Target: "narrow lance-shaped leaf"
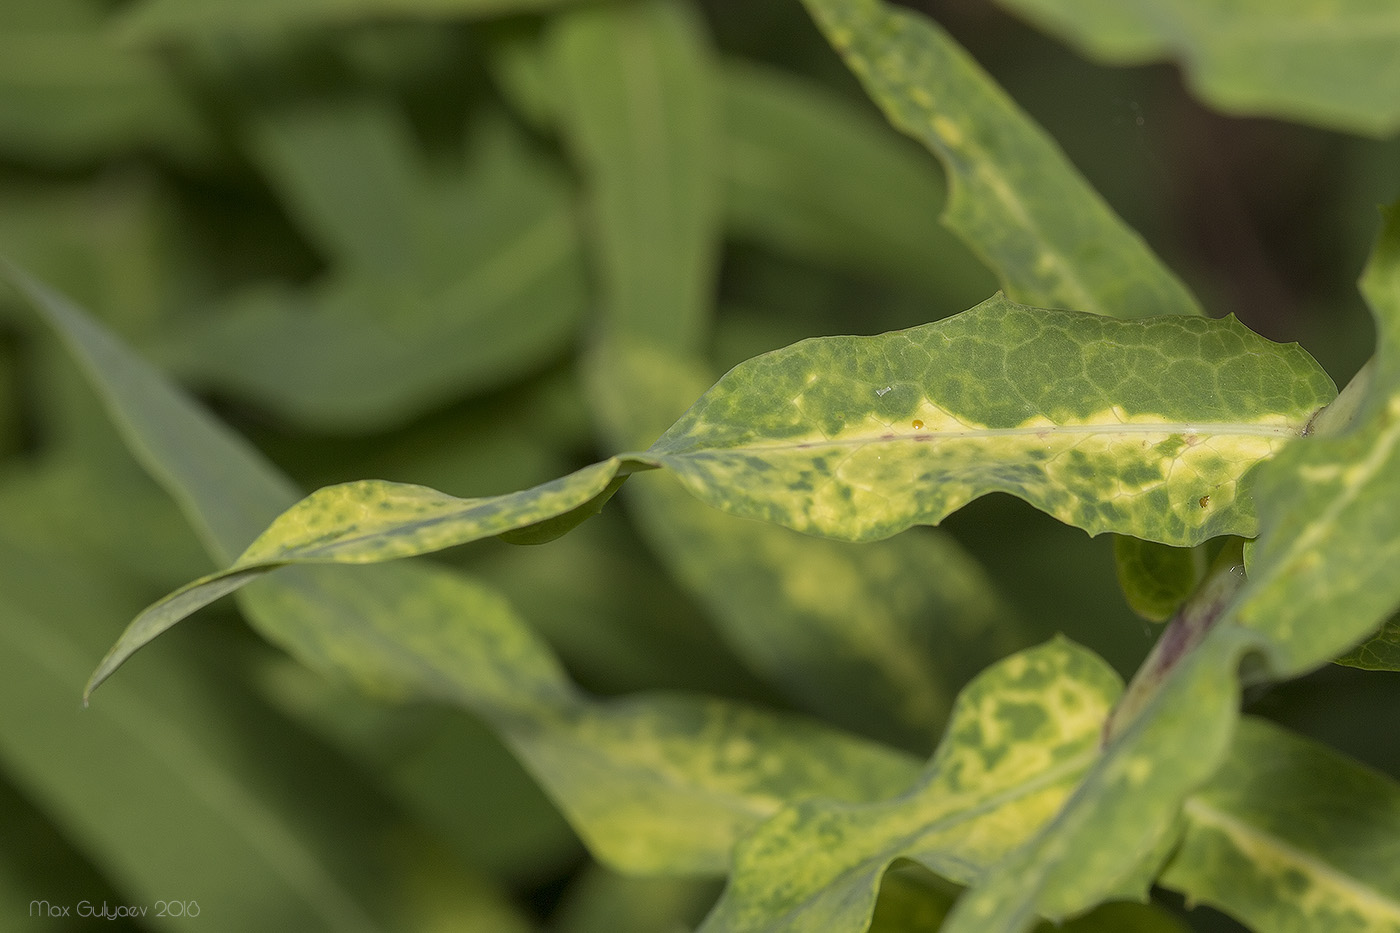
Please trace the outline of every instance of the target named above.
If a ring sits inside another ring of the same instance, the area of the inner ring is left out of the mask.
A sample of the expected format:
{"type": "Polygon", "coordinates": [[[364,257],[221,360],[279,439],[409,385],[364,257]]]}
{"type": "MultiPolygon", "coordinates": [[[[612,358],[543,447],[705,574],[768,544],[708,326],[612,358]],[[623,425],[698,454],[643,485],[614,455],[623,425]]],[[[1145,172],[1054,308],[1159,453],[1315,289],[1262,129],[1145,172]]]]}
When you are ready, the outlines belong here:
{"type": "Polygon", "coordinates": [[[949,179],[949,200],[943,221],[988,263],[1012,298],[1032,304],[1131,318],[1171,314],[1199,315],[1200,308],[1181,282],[1113,212],[1075,170],[1058,147],[942,29],[925,15],[877,0],[803,0],[815,20],[893,123],[929,147],[943,163],[949,179]]]}
{"type": "Polygon", "coordinates": [[[1246,716],[1240,723],[1229,757],[1213,779],[1185,803],[1185,834],[1159,882],[1185,894],[1189,901],[1218,907],[1257,930],[1322,930],[1338,933],[1400,929],[1400,862],[1395,858],[1400,831],[1400,784],[1321,746],[1264,721],[1246,716]]]}
{"type": "Polygon", "coordinates": [[[1196,92],[1212,106],[1231,113],[1266,115],[1382,137],[1400,128],[1400,72],[1392,66],[1400,29],[1391,0],[1347,0],[1325,3],[1314,0],[1272,0],[1268,3],[1226,4],[1200,0],[1157,0],[1151,3],[1124,3],[1115,0],[999,0],[1008,7],[1102,61],[1130,65],[1171,57],[1179,60],[1196,92]]]}
{"type": "Polygon", "coordinates": [[[937,221],[946,199],[942,179],[919,146],[840,94],[819,84],[745,61],[729,60],[722,67],[726,235],[756,242],[794,256],[891,279],[919,290],[949,310],[965,307],[995,290],[995,279],[951,232],[937,221]]]}
{"type": "Polygon", "coordinates": [[[87,696],[137,650],[192,613],[270,571],[289,564],[372,563],[416,555],[493,536],[517,534],[521,543],[539,543],[593,515],[616,489],[618,481],[634,469],[646,467],[637,461],[612,458],[541,486],[513,494],[477,499],[458,499],[425,487],[370,480],[329,487],[308,497],[273,523],[231,567],[195,580],[151,605],[132,621],[94,673],[86,691],[87,696]]]}
{"type": "Polygon", "coordinates": [[[547,47],[559,94],[561,127],[580,165],[589,195],[604,324],[610,331],[649,337],[669,349],[697,349],[706,329],[719,236],[720,180],[716,141],[719,135],[713,71],[702,25],[688,6],[673,0],[641,0],[637,2],[595,4],[556,16],[549,25],[547,47]]]}
{"type": "Polygon", "coordinates": [[[919,783],[906,796],[870,805],[813,800],[788,806],[739,844],[727,891],[702,928],[703,933],[845,933],[858,933],[868,925],[885,870],[898,858],[912,859],[954,882],[970,883],[1053,816],[1095,757],[1104,721],[1122,686],[1117,676],[1097,655],[1059,639],[1000,661],[979,676],[960,694],[943,740],[919,783]]]}
{"type": "Polygon", "coordinates": [[[882,336],[814,338],[737,365],[646,453],[677,474],[693,493],[718,508],[813,533],[853,540],[879,540],[914,524],[934,524],[972,499],[992,491],[1008,492],[1091,534],[1109,531],[1185,547],[1220,534],[1253,535],[1256,522],[1246,480],[1251,467],[1282,449],[1335,394],[1330,379],[1302,349],[1267,341],[1230,319],[1163,318],[1131,322],[1084,314],[1026,308],[997,296],[961,316],[882,336]]]}
{"type": "Polygon", "coordinates": [[[1275,676],[1293,676],[1323,663],[1360,642],[1400,606],[1400,513],[1392,505],[1400,500],[1400,204],[1385,211],[1385,223],[1360,286],[1377,320],[1378,341],[1374,363],[1364,371],[1367,393],[1342,434],[1318,436],[1284,454],[1260,473],[1261,533],[1251,558],[1248,592],[1236,614],[1237,622],[1270,636],[1270,665],[1275,676]]]}
{"type": "MultiPolygon", "coordinates": [[[[556,658],[514,614],[501,596],[455,572],[407,564],[367,568],[300,567],[247,592],[244,606],[257,629],[313,668],[337,674],[378,692],[435,699],[470,709],[496,728],[569,817],[600,858],[627,873],[695,873],[723,871],[737,838],[791,797],[825,795],[860,801],[890,796],[906,786],[918,769],[908,756],[804,720],[701,697],[657,694],[604,703],[588,700],[565,677],[556,658]]],[[[128,432],[133,449],[201,524],[217,529],[211,551],[237,546],[239,525],[210,520],[227,507],[253,514],[276,510],[286,478],[80,312],[10,268],[6,271],[88,366],[89,376],[128,432]],[[221,477],[261,477],[260,481],[219,483],[221,477]]],[[[505,510],[519,520],[530,512],[529,495],[505,510]]]]}

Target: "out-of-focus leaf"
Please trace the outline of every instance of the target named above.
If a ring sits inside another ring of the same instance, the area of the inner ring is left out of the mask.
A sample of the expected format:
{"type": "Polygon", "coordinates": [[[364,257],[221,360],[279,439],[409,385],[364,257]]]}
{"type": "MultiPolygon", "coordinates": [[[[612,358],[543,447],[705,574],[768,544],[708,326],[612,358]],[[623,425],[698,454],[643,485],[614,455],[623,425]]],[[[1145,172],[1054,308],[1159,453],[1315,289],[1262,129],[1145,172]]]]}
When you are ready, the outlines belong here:
{"type": "MultiPolygon", "coordinates": [[[[807,708],[843,726],[920,751],[928,750],[951,705],[953,686],[985,663],[1019,646],[1014,624],[978,566],[948,536],[910,535],[861,546],[809,537],[774,525],[742,521],[712,509],[665,480],[632,485],[629,501],[642,532],[679,581],[706,606],[726,639],[752,668],[807,708]]],[[[591,359],[589,384],[596,411],[617,445],[646,443],[703,390],[709,376],[683,358],[620,339],[591,359]]]]}
{"type": "Polygon", "coordinates": [[[702,26],[689,6],[672,0],[645,0],[633,3],[602,3],[561,14],[550,22],[550,75],[558,83],[562,129],[582,168],[595,227],[591,235],[597,251],[603,319],[609,331],[647,338],[679,352],[697,350],[710,316],[710,293],[718,243],[722,195],[715,77],[702,26]]]}
{"type": "Polygon", "coordinates": [[[230,560],[277,512],[298,499],[297,487],[249,446],[245,440],[213,423],[190,398],[170,390],[160,374],[145,364],[134,365],[130,352],[83,311],[1,259],[0,272],[58,335],[93,383],[101,387],[98,393],[129,446],[155,478],[172,493],[211,554],[220,562],[230,560]]]}
{"type": "Polygon", "coordinates": [[[1205,555],[1201,547],[1189,548],[1173,547],[1128,536],[1114,536],[1114,551],[1118,583],[1130,607],[1141,616],[1151,621],[1165,621],[1183,603],[1203,577],[1206,569],[1205,555]]]}
{"type": "Polygon", "coordinates": [[[175,226],[171,192],[149,175],[133,172],[114,172],[89,181],[0,186],[0,251],[42,281],[61,281],[77,301],[103,301],[104,322],[128,339],[144,341],[170,323],[180,306],[199,295],[200,273],[175,226]]]}
{"type": "Polygon", "coordinates": [[[129,150],[156,149],[184,158],[202,159],[213,149],[212,139],[197,112],[158,59],[115,42],[104,30],[102,4],[77,0],[10,0],[0,12],[0,152],[9,157],[49,165],[74,165],[129,150]]]}
{"type": "Polygon", "coordinates": [[[553,933],[673,933],[680,930],[691,930],[718,893],[717,885],[710,879],[699,880],[687,878],[636,878],[621,876],[598,866],[591,866],[570,885],[554,915],[549,930],[553,933]]]}
{"type": "Polygon", "coordinates": [[[1394,857],[1400,830],[1400,785],[1327,749],[1263,721],[1247,717],[1242,720],[1227,760],[1211,781],[1187,801],[1184,810],[1186,834],[1161,877],[1161,883],[1184,893],[1189,900],[1218,907],[1256,929],[1358,931],[1400,929],[1400,865],[1394,857]]]}
{"type": "Polygon", "coordinates": [[[1025,308],[998,295],[972,310],[939,322],[879,336],[815,338],[747,361],[729,372],[644,454],[676,473],[692,492],[718,509],[849,540],[879,540],[916,523],[934,524],[978,495],[1006,491],[1091,534],[1110,531],[1178,545],[1193,545],[1218,534],[1254,534],[1255,516],[1240,482],[1255,464],[1273,455],[1301,433],[1315,411],[1335,396],[1331,380],[1300,347],[1270,343],[1234,321],[1179,317],[1124,321],[1088,314],[1025,308]]]}
{"type": "Polygon", "coordinates": [[[463,863],[514,883],[536,884],[579,857],[580,844],[571,828],[497,737],[473,717],[456,710],[421,704],[384,704],[340,682],[329,681],[280,653],[253,668],[266,696],[277,707],[363,764],[366,772],[424,826],[431,826],[435,836],[463,863]]]}
{"type": "Polygon", "coordinates": [[[420,250],[420,231],[414,215],[418,169],[410,127],[386,101],[367,95],[307,106],[285,108],[254,118],[249,136],[253,153],[277,187],[285,205],[326,254],[346,264],[387,276],[404,276],[411,268],[420,250]]]}
{"type": "Polygon", "coordinates": [[[46,917],[51,909],[34,903],[37,895],[58,909],[86,898],[94,902],[120,903],[117,892],[61,834],[58,828],[6,781],[0,781],[0,911],[11,917],[46,917]]]}
{"type": "Polygon", "coordinates": [[[1388,136],[1400,128],[1400,73],[1393,65],[1400,32],[1390,0],[1270,0],[1266,2],[1222,4],[1201,0],[1156,0],[1128,5],[1114,0],[999,0],[1004,5],[1101,61],[1132,65],[1171,57],[1180,62],[1197,93],[1211,105],[1232,113],[1272,116],[1376,136],[1388,136]]]}
{"type": "Polygon", "coordinates": [[[223,33],[259,33],[297,28],[325,27],[391,17],[418,19],[468,19],[544,10],[573,3],[579,0],[301,0],[293,4],[279,0],[139,0],[118,18],[118,29],[124,39],[136,41],[195,37],[223,33]]]}
{"type": "Polygon", "coordinates": [[[727,232],[797,256],[855,271],[880,275],[920,289],[952,311],[969,305],[994,290],[994,279],[938,221],[945,194],[939,171],[917,148],[842,98],[821,87],[751,63],[729,59],[721,68],[724,126],[725,219],[727,232]]]}
{"type": "Polygon", "coordinates": [[[896,126],[921,141],[939,157],[948,173],[949,197],[943,221],[988,263],[1012,298],[1030,304],[1130,318],[1201,313],[1190,293],[1086,183],[1055,144],[955,42],[927,16],[877,0],[803,0],[816,22],[896,126]]]}
{"type": "Polygon", "coordinates": [[[735,866],[723,897],[702,928],[706,933],[760,931],[855,933],[868,926],[885,870],[898,858],[908,858],[957,883],[968,883],[1034,833],[1058,809],[1096,755],[1103,724],[1122,687],[1117,675],[1091,652],[1060,639],[1004,659],[974,679],[960,695],[941,745],[913,790],[896,799],[866,805],[818,800],[791,804],[743,840],[736,849],[735,866]]]}
{"type": "Polygon", "coordinates": [[[363,102],[314,112],[314,120],[290,116],[264,126],[265,147],[291,202],[300,206],[304,224],[345,267],[308,291],[269,286],[240,294],[223,307],[193,320],[162,347],[166,363],[196,384],[231,392],[317,428],[353,432],[397,424],[435,404],[493,387],[541,367],[571,342],[588,295],[570,191],[555,169],[530,150],[517,131],[498,118],[477,124],[461,176],[432,177],[407,161],[402,129],[385,110],[363,102]]]}
{"type": "MultiPolygon", "coordinates": [[[[251,620],[266,637],[314,668],[339,674],[370,690],[464,706],[494,726],[564,811],[596,856],[618,869],[634,873],[695,873],[723,871],[736,839],[790,797],[827,796],[856,800],[877,799],[898,792],[916,772],[907,756],[815,723],[718,700],[674,694],[635,695],[605,704],[586,699],[565,676],[555,657],[522,623],[499,594],[454,572],[411,563],[369,568],[301,567],[246,592],[244,602],[251,620]]],[[[8,275],[84,362],[101,395],[121,415],[134,450],[144,459],[169,458],[155,473],[207,528],[218,527],[213,552],[221,554],[242,528],[212,521],[204,511],[237,508],[256,515],[276,507],[289,481],[76,309],[14,269],[8,275]],[[256,477],[222,491],[212,480],[221,473],[256,477]]],[[[114,650],[135,650],[130,640],[114,650]]]]}
{"type": "MultiPolygon", "coordinates": [[[[140,676],[118,686],[100,709],[82,711],[75,700],[94,656],[108,638],[109,615],[133,604],[132,594],[102,580],[100,571],[31,536],[25,542],[0,541],[4,626],[0,626],[0,694],[9,713],[0,724],[0,756],[6,772],[107,875],[126,897],[153,909],[156,898],[198,901],[202,920],[211,929],[246,929],[249,922],[290,923],[307,930],[391,930],[381,913],[385,867],[372,848],[388,831],[381,810],[360,784],[226,682],[212,690],[213,678],[188,652],[164,646],[142,662],[140,676]],[[255,735],[261,754],[250,758],[241,750],[255,735]]],[[[23,483],[10,482],[1,493],[8,513],[35,504],[23,483]]]]}
{"type": "Polygon", "coordinates": [[[696,606],[691,605],[629,531],[620,512],[608,511],[544,548],[502,548],[469,564],[471,572],[499,587],[556,651],[579,682],[591,690],[610,695],[644,689],[682,689],[771,703],[776,698],[731,653],[696,606]]]}
{"type": "Polygon", "coordinates": [[[1336,664],[1368,670],[1400,671],[1400,613],[1389,618],[1370,638],[1336,659],[1336,664]]]}

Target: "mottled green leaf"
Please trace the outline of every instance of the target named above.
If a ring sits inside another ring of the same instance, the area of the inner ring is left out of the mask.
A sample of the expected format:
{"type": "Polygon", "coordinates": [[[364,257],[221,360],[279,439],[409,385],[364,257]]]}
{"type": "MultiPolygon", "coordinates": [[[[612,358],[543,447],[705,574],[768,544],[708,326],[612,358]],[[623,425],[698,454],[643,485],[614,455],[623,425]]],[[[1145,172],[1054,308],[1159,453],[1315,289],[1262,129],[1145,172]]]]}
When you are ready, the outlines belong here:
{"type": "Polygon", "coordinates": [[[93,674],[89,694],[133,653],[190,614],[276,568],[294,564],[348,563],[359,564],[393,560],[549,523],[549,528],[566,530],[570,523],[588,517],[616,487],[615,480],[637,467],[637,462],[613,458],[548,483],[515,494],[477,499],[459,499],[425,487],[368,480],[328,487],[313,494],[279,517],[230,567],[195,580],[151,605],[134,619],[93,674]]]}
{"type": "Polygon", "coordinates": [[[1378,320],[1380,339],[1370,394],[1345,434],[1312,438],[1266,465],[1257,484],[1262,531],[1250,562],[1249,577],[1227,603],[1178,620],[1167,632],[1129,691],[1128,710],[1115,714],[1105,751],[1062,810],[1033,841],[1011,855],[956,906],[946,933],[1026,930],[1037,913],[1054,918],[1081,911],[1114,892],[1142,890],[1149,879],[1135,876],[1131,867],[1170,846],[1186,796],[1207,782],[1226,758],[1237,718],[1243,661],[1252,678],[1293,676],[1319,665],[1357,641],[1400,602],[1400,580],[1394,575],[1400,538],[1392,510],[1379,506],[1400,496],[1400,252],[1400,224],[1393,210],[1362,284],[1378,320]]]}
{"type": "Polygon", "coordinates": [[[927,16],[877,0],[803,0],[815,20],[896,127],[920,140],[940,158],[948,174],[949,196],[944,222],[988,263],[1010,296],[1025,303],[1130,318],[1201,313],[1197,303],[1180,281],[1154,255],[1138,235],[1125,225],[1075,170],[1057,146],[955,42],[927,16]]]}
{"type": "Polygon", "coordinates": [[[722,67],[726,231],[737,238],[756,241],[788,254],[863,273],[873,273],[917,288],[949,309],[963,308],[994,290],[994,279],[937,220],[946,195],[940,174],[916,146],[842,97],[818,85],[742,60],[729,60],[722,67]]]}
{"type": "MultiPolygon", "coordinates": [[[[466,708],[493,725],[560,806],[598,857],[623,872],[691,873],[723,871],[736,838],[791,798],[823,795],[860,801],[894,795],[913,778],[917,766],[905,755],[810,722],[718,700],[679,694],[635,695],[605,704],[586,699],[565,676],[557,660],[494,591],[454,572],[409,563],[367,568],[291,567],[244,594],[250,618],[263,634],[313,668],[341,675],[373,691],[438,700],[466,708]]],[[[121,412],[135,450],[144,459],[171,458],[156,474],[198,517],[218,503],[220,475],[262,477],[258,482],[228,485],[229,506],[256,515],[277,508],[288,480],[74,308],[14,270],[7,270],[45,318],[73,345],[108,404],[121,412]]],[[[585,503],[597,490],[580,490],[578,476],[611,479],[605,462],[552,485],[541,495],[561,500],[573,494],[585,503]]],[[[530,496],[489,499],[483,513],[530,516],[530,496]]],[[[220,522],[211,551],[225,552],[242,527],[220,522]]],[[[208,586],[216,595],[248,582],[236,574],[208,586]]],[[[191,607],[210,598],[206,591],[182,595],[191,607]]],[[[131,652],[140,639],[127,638],[113,652],[131,652]]]]}
{"type": "Polygon", "coordinates": [[[724,896],[702,928],[705,933],[750,931],[836,933],[866,929],[884,873],[896,858],[910,858],[956,883],[972,882],[1053,816],[1096,755],[1103,724],[1122,687],[1117,675],[1091,652],[1059,639],[1007,658],[982,673],[960,694],[944,739],[917,785],[904,796],[870,805],[818,800],[791,804],[743,840],[736,850],[734,870],[724,896]]]}
{"type": "Polygon", "coordinates": [[[558,84],[562,130],[579,163],[589,195],[604,320],[611,331],[649,338],[676,351],[698,349],[709,317],[710,291],[717,255],[722,192],[719,167],[719,127],[713,71],[703,27],[689,6],[673,0],[643,0],[633,3],[603,3],[564,13],[551,20],[549,37],[550,73],[558,84]]]}
{"type": "Polygon", "coordinates": [[[971,311],[939,322],[881,336],[816,338],[756,358],[734,368],[646,452],[707,503],[745,517],[774,521],[805,532],[855,540],[876,540],[918,523],[933,524],[972,499],[992,491],[1008,492],[1091,534],[1110,531],[1176,545],[1193,545],[1216,534],[1254,534],[1256,520],[1244,479],[1255,464],[1275,454],[1300,434],[1315,411],[1335,395],[1330,379],[1300,347],[1270,343],[1233,321],[1181,318],[1123,321],[1093,315],[1026,308],[997,295],[971,311]]]}
{"type": "Polygon", "coordinates": [[[1296,676],[1354,647],[1400,606],[1400,512],[1389,506],[1400,500],[1400,208],[1391,208],[1360,287],[1377,319],[1377,350],[1364,401],[1343,434],[1318,436],[1285,452],[1259,474],[1257,489],[1261,519],[1260,537],[1252,555],[1247,593],[1236,614],[1238,622],[1270,637],[1269,667],[1276,676],[1296,676]]]}
{"type": "Polygon", "coordinates": [[[1203,549],[1173,547],[1126,536],[1114,536],[1114,551],[1118,582],[1128,604],[1139,615],[1151,621],[1163,621],[1169,618],[1191,593],[1202,578],[1206,569],[1206,559],[1203,549]]]}
{"type": "Polygon", "coordinates": [[[395,17],[409,19],[468,19],[544,10],[573,3],[579,0],[300,0],[290,3],[279,0],[142,0],[129,8],[117,22],[123,38],[140,41],[174,38],[191,38],[220,33],[257,33],[298,28],[325,28],[337,25],[395,17]]]}
{"type": "MultiPolygon", "coordinates": [[[[953,686],[990,661],[1020,646],[1015,624],[978,565],[948,535],[908,535],[866,546],[813,538],[772,524],[742,521],[704,505],[665,477],[629,488],[630,515],[672,574],[708,608],[716,625],[741,658],[790,697],[832,722],[923,752],[929,749],[950,708],[953,686]]],[[[709,381],[705,369],[683,358],[634,342],[617,341],[590,360],[589,389],[598,416],[617,445],[645,443],[690,403],[709,381]]]]}
{"type": "Polygon", "coordinates": [[[1220,3],[1207,0],[1153,0],[1144,4],[1108,0],[1001,0],[1002,4],[1100,60],[1120,64],[1137,64],[1169,57],[1180,61],[1195,91],[1211,105],[1232,113],[1274,116],[1378,137],[1400,130],[1400,74],[1394,67],[1395,50],[1400,40],[1400,17],[1390,0],[1261,0],[1247,3],[1220,3]]]}
{"type": "Polygon", "coordinates": [[[1400,613],[1389,618],[1370,638],[1336,659],[1334,663],[1367,670],[1400,671],[1400,613]]]}
{"type": "Polygon", "coordinates": [[[555,167],[532,152],[517,130],[496,117],[475,123],[468,152],[448,177],[435,178],[413,163],[393,112],[363,102],[290,114],[264,125],[262,137],[286,198],[339,266],[308,290],[269,285],[243,292],[184,326],[162,344],[167,365],[196,384],[234,394],[320,429],[360,431],[399,423],[428,407],[499,385],[555,359],[572,340],[586,303],[587,286],[570,190],[555,167]]]}
{"type": "Polygon", "coordinates": [[[1394,780],[1371,771],[1319,745],[1290,734],[1266,721],[1245,717],[1241,722],[1228,758],[1212,780],[1184,804],[1185,836],[1160,879],[1163,885],[1182,891],[1190,901],[1214,905],[1258,930],[1400,931],[1400,864],[1396,858],[1400,837],[1400,788],[1394,780]]]}
{"type": "Polygon", "coordinates": [[[944,933],[1010,933],[1031,928],[1038,915],[1054,920],[1079,913],[1110,897],[1143,897],[1174,841],[1183,798],[1212,775],[1230,746],[1239,700],[1238,667],[1243,656],[1257,647],[1258,637],[1229,626],[1213,630],[1198,649],[1177,665],[1131,724],[1102,751],[1062,807],[1031,840],[1002,859],[956,904],[944,933]]]}

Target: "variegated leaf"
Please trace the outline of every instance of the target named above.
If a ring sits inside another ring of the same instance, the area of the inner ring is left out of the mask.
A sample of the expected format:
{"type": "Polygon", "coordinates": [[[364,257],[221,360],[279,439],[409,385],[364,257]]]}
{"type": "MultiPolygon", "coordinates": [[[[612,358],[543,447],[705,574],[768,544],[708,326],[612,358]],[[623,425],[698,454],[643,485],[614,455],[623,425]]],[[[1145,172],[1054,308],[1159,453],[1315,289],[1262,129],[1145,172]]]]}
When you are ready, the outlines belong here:
{"type": "Polygon", "coordinates": [[[1117,675],[1093,653],[1059,639],[1004,659],[977,677],[959,696],[944,739],[918,784],[905,796],[869,805],[814,800],[788,806],[750,835],[738,846],[731,882],[701,933],[834,933],[862,931],[868,925],[885,870],[898,858],[912,859],[954,882],[971,883],[1052,817],[1095,758],[1104,722],[1122,687],[1117,675]]]}
{"type": "Polygon", "coordinates": [[[1127,318],[1200,313],[1198,305],[1182,283],[1088,185],[1057,146],[974,61],[972,57],[927,16],[880,0],[803,0],[815,20],[895,126],[924,143],[942,162],[949,178],[949,198],[943,221],[989,264],[1013,299],[1036,305],[1065,308],[1127,318]]]}
{"type": "Polygon", "coordinates": [[[1031,309],[997,296],[967,312],[932,324],[874,337],[814,338],[737,365],[646,452],[646,456],[675,472],[693,493],[717,508],[812,533],[857,541],[885,538],[914,524],[934,524],[972,499],[993,491],[1008,492],[1091,534],[1109,531],[1184,547],[1221,534],[1254,535],[1257,523],[1245,480],[1251,469],[1289,444],[1336,392],[1329,378],[1300,347],[1270,343],[1231,319],[1165,318],[1127,322],[1088,314],[1031,309]]]}

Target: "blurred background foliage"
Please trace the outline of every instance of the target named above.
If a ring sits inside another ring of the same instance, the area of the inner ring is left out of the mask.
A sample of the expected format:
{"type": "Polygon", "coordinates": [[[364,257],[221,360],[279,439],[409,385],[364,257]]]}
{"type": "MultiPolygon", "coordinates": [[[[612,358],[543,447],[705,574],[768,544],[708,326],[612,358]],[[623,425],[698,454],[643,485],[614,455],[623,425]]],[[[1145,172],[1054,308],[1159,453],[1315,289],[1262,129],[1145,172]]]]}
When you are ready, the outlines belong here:
{"type": "MultiPolygon", "coordinates": [[[[935,159],[888,126],[794,0],[666,4],[651,46],[590,33],[587,4],[507,1],[0,0],[0,252],[66,293],[204,400],[304,488],[374,476],[475,496],[520,489],[651,438],[726,366],[806,336],[895,330],[962,311],[994,292],[997,281],[938,221],[944,186],[935,159]],[[591,336],[624,325],[685,350],[650,407],[607,404],[587,385],[591,336]],[[665,100],[653,148],[629,148],[607,103],[621,94],[665,100]]],[[[216,607],[145,650],[85,713],[78,701],[86,676],[135,610],[211,566],[176,506],[134,462],[74,366],[8,294],[0,305],[0,918],[25,916],[30,902],[198,900],[201,918],[146,923],[195,929],[348,929],[666,931],[694,923],[717,894],[714,879],[626,879],[595,864],[553,805],[484,725],[458,711],[374,701],[307,671],[246,630],[231,607],[216,607]]],[[[1093,185],[1219,315],[1232,313],[1273,340],[1300,340],[1343,385],[1371,351],[1370,321],[1353,286],[1377,222],[1375,205],[1400,197],[1400,144],[1266,120],[1221,116],[1192,99],[1174,65],[1095,66],[988,2],[915,3],[943,23],[1054,137],[1093,185]]],[[[503,590],[586,689],[605,696],[658,687],[696,690],[823,716],[918,753],[933,747],[941,711],[882,718],[878,684],[826,679],[818,692],[796,656],[842,650],[842,620],[815,608],[780,610],[792,642],[757,639],[753,619],[782,600],[722,559],[726,530],[639,482],[600,516],[547,548],[475,544],[442,558],[503,590]]],[[[948,696],[987,660],[1062,631],[1130,673],[1156,636],[1117,592],[1110,541],[1089,538],[1005,497],[988,497],[913,540],[994,580],[1005,598],[967,631],[915,631],[948,696]]],[[[1376,717],[1394,676],[1334,668],[1251,697],[1250,707],[1400,777],[1400,752],[1376,717]]],[[[893,873],[876,924],[942,904],[916,876],[893,873]]],[[[890,589],[901,581],[850,558],[861,581],[890,589]]],[[[1225,925],[1195,910],[1193,925],[1225,925]]]]}

